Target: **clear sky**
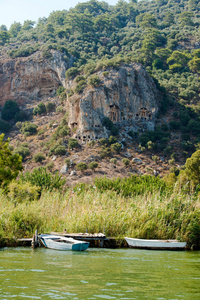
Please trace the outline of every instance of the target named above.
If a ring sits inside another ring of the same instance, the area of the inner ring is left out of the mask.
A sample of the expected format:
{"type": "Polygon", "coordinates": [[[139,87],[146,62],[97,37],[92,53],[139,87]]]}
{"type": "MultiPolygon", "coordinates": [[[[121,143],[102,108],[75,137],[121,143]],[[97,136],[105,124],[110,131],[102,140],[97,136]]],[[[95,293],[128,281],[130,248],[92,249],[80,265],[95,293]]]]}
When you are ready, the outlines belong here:
{"type": "MultiPolygon", "coordinates": [[[[79,3],[87,2],[89,0],[0,0],[0,25],[5,24],[9,30],[10,25],[15,21],[22,23],[27,20],[37,21],[39,17],[48,17],[50,13],[57,10],[61,10],[65,9],[67,10],[72,7],[74,7],[79,3]]],[[[119,0],[104,0],[111,5],[115,5],[119,0]]]]}

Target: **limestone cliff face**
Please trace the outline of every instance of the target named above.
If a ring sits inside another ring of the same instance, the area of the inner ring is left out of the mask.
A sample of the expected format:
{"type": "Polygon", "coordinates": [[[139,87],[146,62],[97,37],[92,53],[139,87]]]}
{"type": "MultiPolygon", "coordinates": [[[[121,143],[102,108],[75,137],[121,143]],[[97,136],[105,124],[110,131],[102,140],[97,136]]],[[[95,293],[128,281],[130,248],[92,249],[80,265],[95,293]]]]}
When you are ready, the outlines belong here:
{"type": "Polygon", "coordinates": [[[97,73],[97,74],[101,80],[101,85],[97,88],[87,87],[81,95],[75,95],[69,98],[69,125],[75,132],[74,136],[79,139],[85,141],[107,137],[109,133],[102,123],[102,122],[105,117],[109,117],[114,124],[126,132],[131,130],[135,131],[146,130],[154,130],[155,123],[159,105],[159,101],[162,96],[160,92],[157,89],[153,80],[142,66],[138,64],[127,65],[121,66],[119,70],[111,69],[106,77],[104,76],[102,71],[97,73]]]}
{"type": "Polygon", "coordinates": [[[45,96],[50,96],[54,94],[60,84],[65,84],[65,70],[69,67],[63,59],[62,54],[58,51],[51,50],[52,57],[47,59],[47,58],[43,59],[41,52],[37,52],[28,57],[22,58],[22,57],[13,59],[5,58],[0,58],[0,103],[1,107],[8,99],[14,100],[21,104],[28,102],[30,103],[32,99],[36,99],[45,96]]]}

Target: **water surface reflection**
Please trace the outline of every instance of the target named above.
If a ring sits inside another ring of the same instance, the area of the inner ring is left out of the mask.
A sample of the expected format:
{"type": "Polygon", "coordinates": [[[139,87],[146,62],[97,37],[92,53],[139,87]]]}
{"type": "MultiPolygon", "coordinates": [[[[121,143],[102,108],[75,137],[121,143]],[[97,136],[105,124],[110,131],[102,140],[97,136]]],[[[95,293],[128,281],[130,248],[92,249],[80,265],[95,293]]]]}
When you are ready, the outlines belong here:
{"type": "Polygon", "coordinates": [[[41,248],[34,250],[27,248],[5,248],[0,250],[0,299],[12,299],[10,298],[22,299],[26,298],[33,299],[72,299],[76,300],[89,299],[93,300],[104,299],[121,299],[125,300],[134,299],[156,299],[161,300],[200,299],[200,252],[185,252],[155,251],[124,249],[99,249],[89,248],[86,252],[58,251],[41,248]]]}

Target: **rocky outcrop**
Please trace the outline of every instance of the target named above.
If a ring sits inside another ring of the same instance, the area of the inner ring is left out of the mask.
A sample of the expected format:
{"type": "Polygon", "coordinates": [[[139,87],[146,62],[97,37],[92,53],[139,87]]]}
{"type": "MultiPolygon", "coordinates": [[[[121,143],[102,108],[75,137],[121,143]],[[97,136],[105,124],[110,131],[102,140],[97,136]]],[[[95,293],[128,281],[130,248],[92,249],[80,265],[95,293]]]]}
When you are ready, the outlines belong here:
{"type": "Polygon", "coordinates": [[[158,91],[154,82],[143,67],[139,64],[132,64],[130,65],[123,65],[118,70],[114,69],[110,69],[108,74],[102,71],[95,74],[99,76],[101,83],[97,89],[89,86],[84,90],[83,94],[70,97],[68,102],[69,108],[69,125],[75,133],[74,136],[80,140],[87,141],[109,136],[109,132],[103,125],[104,118],[107,117],[118,127],[126,132],[131,131],[150,130],[154,130],[154,128],[160,100],[162,96],[160,92],[158,91]]]}
{"type": "MultiPolygon", "coordinates": [[[[31,103],[31,100],[41,98],[45,96],[49,96],[54,95],[59,85],[65,85],[65,75],[66,69],[70,66],[64,61],[63,56],[59,51],[51,50],[52,57],[43,59],[41,51],[39,51],[27,57],[22,58],[22,57],[13,59],[7,58],[0,58],[0,105],[2,106],[6,100],[14,100],[21,104],[23,104],[27,102],[31,103]]],[[[71,60],[71,65],[73,62],[71,60]]]]}

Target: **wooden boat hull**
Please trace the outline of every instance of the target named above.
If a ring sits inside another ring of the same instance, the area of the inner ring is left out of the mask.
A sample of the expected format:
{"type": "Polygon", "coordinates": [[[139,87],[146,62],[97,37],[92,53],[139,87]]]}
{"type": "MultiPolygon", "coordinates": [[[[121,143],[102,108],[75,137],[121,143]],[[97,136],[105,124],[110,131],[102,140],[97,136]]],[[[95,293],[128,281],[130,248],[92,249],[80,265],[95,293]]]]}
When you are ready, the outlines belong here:
{"type": "Polygon", "coordinates": [[[144,249],[161,250],[185,250],[186,244],[186,242],[180,242],[176,240],[151,240],[141,239],[131,238],[125,237],[126,242],[128,243],[129,247],[134,248],[144,249]]]}
{"type": "Polygon", "coordinates": [[[59,236],[47,235],[39,235],[39,239],[42,245],[47,248],[56,250],[69,251],[67,250],[78,251],[85,251],[89,246],[89,242],[79,241],[72,238],[67,238],[59,236]]]}

